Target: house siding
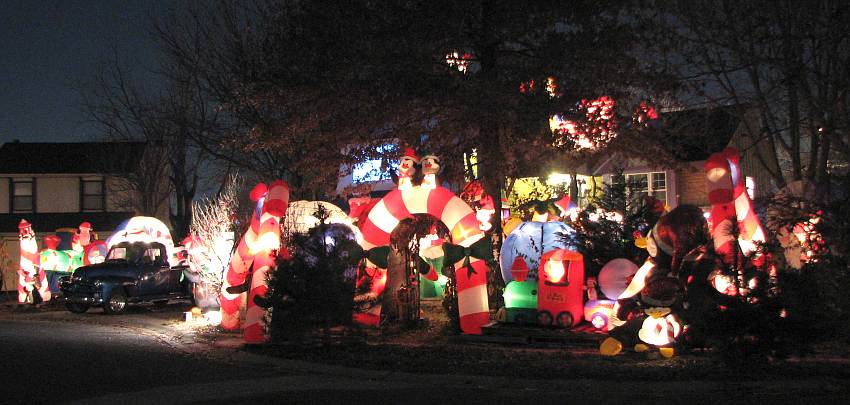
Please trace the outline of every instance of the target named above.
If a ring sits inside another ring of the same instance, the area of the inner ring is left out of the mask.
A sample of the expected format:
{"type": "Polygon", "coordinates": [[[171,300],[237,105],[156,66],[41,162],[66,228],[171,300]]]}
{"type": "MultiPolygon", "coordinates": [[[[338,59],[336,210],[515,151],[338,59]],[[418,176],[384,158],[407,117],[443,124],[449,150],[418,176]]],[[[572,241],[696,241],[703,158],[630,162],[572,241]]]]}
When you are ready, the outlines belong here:
{"type": "Polygon", "coordinates": [[[121,211],[131,211],[134,209],[129,204],[131,200],[130,191],[125,179],[114,177],[108,177],[105,179],[106,205],[106,211],[112,212],[121,211]]]}
{"type": "Polygon", "coordinates": [[[755,193],[754,197],[759,197],[772,194],[777,191],[769,170],[766,165],[761,163],[762,160],[775,171],[778,171],[778,163],[776,163],[775,153],[772,153],[768,142],[764,141],[755,143],[751,137],[743,130],[730,140],[729,146],[733,147],[740,151],[741,155],[740,166],[743,176],[753,178],[755,182],[755,193]],[[758,158],[762,155],[762,159],[758,158]]]}
{"type": "Polygon", "coordinates": [[[2,278],[3,284],[0,288],[4,291],[13,291],[17,289],[17,270],[19,266],[19,240],[16,232],[15,234],[4,234],[0,237],[3,241],[5,246],[5,256],[3,261],[0,265],[0,271],[2,271],[3,279],[2,278]]]}
{"type": "Polygon", "coordinates": [[[76,212],[80,210],[79,203],[79,192],[80,186],[78,177],[48,177],[38,177],[36,188],[36,202],[37,212],[42,213],[76,212]]]}
{"type": "Polygon", "coordinates": [[[0,214],[6,214],[10,212],[10,185],[11,181],[10,178],[0,178],[0,214]]]}

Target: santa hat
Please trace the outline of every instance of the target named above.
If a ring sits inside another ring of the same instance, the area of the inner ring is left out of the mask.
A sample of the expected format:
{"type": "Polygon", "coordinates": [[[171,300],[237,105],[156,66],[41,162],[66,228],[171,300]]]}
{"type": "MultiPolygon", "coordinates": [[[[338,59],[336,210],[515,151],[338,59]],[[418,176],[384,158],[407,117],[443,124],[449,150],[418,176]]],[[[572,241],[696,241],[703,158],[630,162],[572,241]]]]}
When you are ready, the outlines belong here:
{"type": "Polygon", "coordinates": [[[49,235],[44,237],[44,244],[47,248],[48,249],[56,250],[61,242],[61,239],[56,235],[49,235]]]}
{"type": "Polygon", "coordinates": [[[421,162],[421,158],[418,156],[413,148],[407,147],[404,151],[403,158],[408,158],[412,160],[417,163],[421,162]]]}
{"type": "Polygon", "coordinates": [[[554,203],[555,206],[559,208],[562,216],[566,215],[570,210],[577,208],[577,205],[570,199],[569,195],[565,195],[564,197],[554,203]]]}
{"type": "Polygon", "coordinates": [[[23,219],[22,219],[18,225],[19,231],[30,230],[31,230],[31,225],[27,220],[23,219]]]}
{"type": "Polygon", "coordinates": [[[91,224],[88,222],[84,222],[79,225],[80,230],[81,229],[91,230],[92,228],[91,224]]]}

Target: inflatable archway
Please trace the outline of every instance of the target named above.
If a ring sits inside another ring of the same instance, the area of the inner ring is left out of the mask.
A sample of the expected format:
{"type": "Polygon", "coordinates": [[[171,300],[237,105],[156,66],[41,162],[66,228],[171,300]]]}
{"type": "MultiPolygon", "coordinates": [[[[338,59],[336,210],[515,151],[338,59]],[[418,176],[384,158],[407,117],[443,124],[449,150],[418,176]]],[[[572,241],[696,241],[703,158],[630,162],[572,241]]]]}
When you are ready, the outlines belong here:
{"type": "MultiPolygon", "coordinates": [[[[362,246],[365,251],[375,247],[389,245],[390,235],[400,221],[415,214],[429,214],[441,220],[451,232],[452,244],[468,247],[485,236],[479,227],[479,222],[473,209],[448,189],[438,186],[432,189],[418,186],[402,190],[393,190],[376,204],[361,227],[363,237],[362,246]]],[[[482,326],[489,322],[489,311],[487,295],[486,276],[487,268],[486,263],[474,257],[469,257],[473,271],[464,270],[463,260],[455,263],[460,325],[462,332],[468,334],[480,334],[482,326]]]]}

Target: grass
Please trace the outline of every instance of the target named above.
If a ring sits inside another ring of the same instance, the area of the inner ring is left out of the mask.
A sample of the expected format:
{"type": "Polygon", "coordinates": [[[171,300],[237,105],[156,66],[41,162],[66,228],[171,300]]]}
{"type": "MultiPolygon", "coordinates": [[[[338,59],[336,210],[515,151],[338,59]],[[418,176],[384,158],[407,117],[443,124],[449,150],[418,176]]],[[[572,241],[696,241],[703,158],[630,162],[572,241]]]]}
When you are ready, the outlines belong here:
{"type": "Polygon", "coordinates": [[[557,347],[537,345],[515,345],[471,342],[467,339],[461,339],[450,329],[448,321],[440,308],[425,306],[423,322],[416,328],[397,328],[360,334],[360,339],[314,340],[306,344],[292,344],[281,342],[246,348],[253,352],[288,359],[374,370],[396,371],[432,374],[458,374],[543,379],[577,378],[617,380],[686,381],[694,380],[735,381],[779,379],[794,375],[800,376],[850,379],[850,352],[843,345],[822,346],[810,357],[787,360],[777,360],[762,364],[748,364],[738,368],[731,368],[718,357],[709,352],[691,353],[668,359],[661,358],[657,352],[643,353],[626,352],[613,358],[599,355],[595,345],[575,344],[557,347]]]}

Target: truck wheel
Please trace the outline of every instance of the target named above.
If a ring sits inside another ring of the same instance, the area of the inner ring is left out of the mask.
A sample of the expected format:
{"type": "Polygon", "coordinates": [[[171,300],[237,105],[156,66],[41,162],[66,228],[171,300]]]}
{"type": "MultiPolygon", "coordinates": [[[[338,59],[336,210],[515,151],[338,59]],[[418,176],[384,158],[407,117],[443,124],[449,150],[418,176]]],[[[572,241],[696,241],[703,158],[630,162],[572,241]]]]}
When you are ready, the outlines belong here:
{"type": "Polygon", "coordinates": [[[571,313],[566,311],[560,313],[557,318],[557,325],[564,328],[568,328],[572,327],[572,326],[574,319],[571,313]]]}
{"type": "Polygon", "coordinates": [[[66,308],[71,312],[77,314],[81,314],[87,312],[90,306],[87,304],[71,302],[67,302],[66,304],[66,308]]]}
{"type": "Polygon", "coordinates": [[[103,305],[104,313],[112,315],[118,315],[123,313],[126,307],[127,303],[127,298],[126,294],[122,291],[118,290],[114,290],[105,301],[103,305]]]}
{"type": "Polygon", "coordinates": [[[537,320],[540,325],[544,326],[548,326],[552,325],[553,319],[553,318],[550,312],[546,311],[539,311],[537,315],[537,320]]]}

